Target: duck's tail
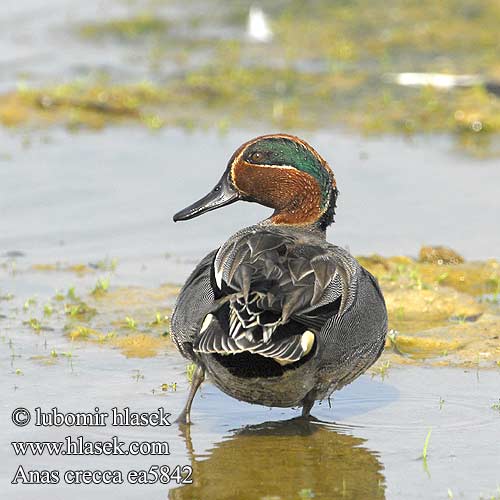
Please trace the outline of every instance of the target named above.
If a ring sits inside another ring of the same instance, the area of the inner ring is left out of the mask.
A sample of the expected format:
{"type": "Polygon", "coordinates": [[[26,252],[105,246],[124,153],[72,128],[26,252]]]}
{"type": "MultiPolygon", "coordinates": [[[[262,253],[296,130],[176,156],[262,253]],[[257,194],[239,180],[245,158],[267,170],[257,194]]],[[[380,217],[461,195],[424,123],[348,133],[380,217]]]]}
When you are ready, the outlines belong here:
{"type": "Polygon", "coordinates": [[[212,354],[231,355],[245,352],[270,358],[282,365],[294,363],[306,356],[314,347],[316,336],[314,332],[297,323],[290,322],[286,325],[277,325],[273,327],[256,323],[246,327],[234,316],[232,307],[228,323],[221,315],[210,314],[206,316],[202,325],[198,339],[194,346],[194,351],[199,353],[212,354]]]}

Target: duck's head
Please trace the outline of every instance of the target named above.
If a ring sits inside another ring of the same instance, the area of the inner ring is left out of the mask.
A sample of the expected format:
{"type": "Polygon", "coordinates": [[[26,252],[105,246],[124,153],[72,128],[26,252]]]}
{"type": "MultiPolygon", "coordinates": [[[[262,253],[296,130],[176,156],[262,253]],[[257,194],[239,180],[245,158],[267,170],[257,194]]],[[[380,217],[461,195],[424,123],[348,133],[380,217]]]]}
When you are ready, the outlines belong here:
{"type": "Polygon", "coordinates": [[[306,142],[294,136],[283,134],[273,134],[258,137],[240,146],[232,156],[222,177],[215,187],[203,198],[174,215],[174,221],[191,219],[206,212],[232,203],[238,200],[256,202],[275,210],[268,222],[279,225],[315,226],[323,230],[333,222],[338,191],[333,173],[324,159],[306,142]]]}

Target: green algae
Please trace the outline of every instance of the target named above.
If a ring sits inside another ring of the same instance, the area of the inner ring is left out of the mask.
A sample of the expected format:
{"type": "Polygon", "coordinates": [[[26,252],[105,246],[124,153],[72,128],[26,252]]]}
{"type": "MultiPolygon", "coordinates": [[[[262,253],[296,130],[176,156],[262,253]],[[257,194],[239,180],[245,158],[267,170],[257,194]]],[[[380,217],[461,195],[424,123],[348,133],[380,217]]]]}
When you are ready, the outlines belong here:
{"type": "Polygon", "coordinates": [[[370,95],[367,101],[360,97],[353,101],[355,93],[359,93],[366,78],[363,74],[317,76],[292,69],[271,69],[264,66],[256,66],[249,68],[211,65],[188,73],[182,78],[174,79],[163,85],[147,82],[120,85],[92,81],[71,83],[42,89],[27,89],[0,96],[0,123],[10,126],[32,123],[42,126],[62,124],[71,129],[86,128],[99,129],[107,125],[133,121],[152,129],[170,126],[189,128],[209,126],[214,123],[221,129],[230,125],[246,126],[264,121],[277,127],[310,129],[343,125],[370,133],[394,132],[407,134],[422,132],[454,132],[462,143],[471,151],[478,146],[477,137],[500,131],[500,101],[480,88],[460,90],[456,95],[452,93],[445,94],[433,89],[397,89],[398,97],[385,90],[378,95],[370,95]],[[324,104],[331,100],[331,108],[324,104]],[[334,88],[336,97],[330,96],[334,88]]]}
{"type": "Polygon", "coordinates": [[[424,262],[441,265],[446,264],[460,264],[464,262],[464,258],[459,254],[452,249],[447,247],[441,246],[422,246],[419,252],[419,262],[424,262]]]}
{"type": "Polygon", "coordinates": [[[87,299],[96,310],[96,315],[89,320],[67,325],[67,336],[75,341],[97,343],[118,349],[127,357],[145,358],[157,355],[161,352],[173,348],[170,338],[165,333],[169,328],[169,321],[170,309],[164,305],[173,299],[179,288],[169,285],[164,285],[156,289],[149,289],[141,287],[128,287],[109,289],[106,293],[96,296],[91,292],[87,299]],[[111,326],[113,331],[108,331],[111,326]]]}
{"type": "Polygon", "coordinates": [[[36,318],[31,318],[24,323],[28,325],[34,332],[39,333],[42,328],[41,322],[36,318]]]}
{"type": "Polygon", "coordinates": [[[83,127],[98,129],[110,123],[133,119],[147,122],[151,114],[144,108],[149,105],[166,103],[168,95],[167,91],[149,82],[140,82],[136,84],[120,85],[114,85],[104,79],[100,79],[96,81],[77,81],[40,89],[23,88],[0,96],[0,122],[8,126],[20,125],[26,122],[30,122],[44,126],[61,123],[72,129],[83,127]]]}
{"type": "Polygon", "coordinates": [[[496,314],[486,314],[473,323],[445,325],[421,331],[404,334],[393,332],[388,339],[385,352],[375,369],[382,364],[388,362],[395,365],[406,364],[419,364],[424,363],[430,366],[458,366],[466,368],[480,368],[497,369],[500,365],[500,345],[498,332],[500,331],[500,316],[496,314]]]}
{"type": "Polygon", "coordinates": [[[70,272],[74,273],[78,275],[82,275],[93,271],[90,267],[85,264],[73,264],[51,263],[42,263],[38,264],[33,264],[31,267],[32,270],[42,272],[70,272]]]}
{"type": "Polygon", "coordinates": [[[445,0],[438,3],[425,0],[421,2],[391,0],[381,9],[379,4],[365,0],[356,0],[351,2],[333,2],[321,1],[309,4],[305,10],[302,2],[294,1],[284,10],[273,25],[279,38],[286,44],[290,57],[328,57],[337,62],[366,62],[378,63],[388,68],[400,61],[412,61],[416,70],[437,71],[447,69],[451,72],[477,72],[488,66],[494,72],[499,71],[499,63],[494,50],[499,40],[497,26],[500,15],[500,8],[496,0],[487,0],[474,4],[460,0],[445,0]]]}
{"type": "Polygon", "coordinates": [[[486,301],[482,299],[484,294],[498,294],[499,263],[495,260],[480,262],[466,262],[451,249],[424,247],[419,260],[404,256],[386,258],[376,255],[358,258],[359,262],[377,277],[384,293],[388,311],[390,332],[387,339],[385,353],[372,370],[372,374],[379,374],[388,362],[393,365],[423,363],[435,366],[453,366],[498,368],[500,364],[500,346],[498,334],[500,330],[500,310],[496,300],[486,301]],[[445,261],[460,263],[446,265],[445,261]]]}
{"type": "Polygon", "coordinates": [[[75,303],[65,304],[64,309],[66,315],[72,319],[75,319],[81,321],[88,321],[92,318],[97,314],[97,310],[84,302],[80,301],[81,302],[75,303]]]}
{"type": "Polygon", "coordinates": [[[108,37],[114,37],[120,39],[134,40],[146,36],[163,34],[167,31],[169,23],[165,20],[148,13],[143,13],[127,18],[117,19],[101,22],[86,23],[80,27],[80,32],[82,36],[91,39],[100,39],[108,37]]]}
{"type": "Polygon", "coordinates": [[[107,332],[101,331],[95,329],[80,325],[74,326],[66,325],[65,330],[68,338],[73,341],[80,341],[102,344],[110,344],[112,340],[116,339],[116,332],[112,331],[107,332]]]}
{"type": "Polygon", "coordinates": [[[407,289],[438,289],[442,287],[448,287],[458,291],[478,297],[487,294],[495,294],[499,293],[500,269],[500,263],[493,259],[482,262],[465,262],[455,265],[451,264],[422,262],[405,256],[398,256],[386,258],[376,255],[358,258],[359,262],[377,277],[388,291],[394,288],[407,289]]]}
{"type": "Polygon", "coordinates": [[[141,358],[152,357],[158,355],[160,351],[164,349],[168,342],[165,338],[145,333],[137,333],[121,336],[115,331],[105,332],[79,325],[74,328],[67,328],[67,336],[73,341],[95,343],[117,348],[127,357],[141,358]]]}
{"type": "MultiPolygon", "coordinates": [[[[384,355],[371,373],[385,378],[390,366],[404,364],[426,364],[434,366],[457,366],[481,368],[498,368],[500,364],[500,345],[498,339],[500,328],[500,316],[496,306],[479,300],[475,293],[482,288],[477,286],[484,281],[488,287],[487,273],[478,272],[484,269],[495,268],[495,261],[468,263],[453,265],[422,263],[408,257],[389,257],[372,256],[359,259],[378,276],[387,302],[390,330],[384,355]],[[463,282],[458,279],[455,287],[447,286],[435,278],[442,273],[443,267],[457,268],[474,282],[468,291],[459,290],[463,282]],[[414,274],[422,265],[427,270],[421,277],[414,274]]],[[[109,290],[105,295],[96,298],[90,295],[88,300],[98,312],[91,320],[69,328],[68,335],[75,340],[95,342],[119,349],[127,357],[149,357],[174,348],[168,336],[170,309],[165,308],[165,303],[173,300],[179,289],[171,285],[165,285],[157,289],[130,287],[109,290]],[[111,325],[113,333],[105,333],[111,325]]],[[[188,367],[187,376],[192,376],[192,367],[188,367]]]]}
{"type": "MultiPolygon", "coordinates": [[[[384,257],[377,255],[358,258],[359,262],[375,275],[379,281],[387,304],[390,333],[387,340],[385,352],[371,372],[384,378],[393,366],[408,364],[423,364],[433,366],[459,366],[467,368],[496,369],[500,366],[500,305],[498,300],[500,277],[500,263],[492,259],[481,262],[468,262],[451,249],[424,247],[418,259],[405,256],[384,257]]],[[[4,331],[21,329],[37,333],[36,338],[42,342],[47,332],[61,332],[82,349],[87,344],[96,344],[104,348],[116,349],[128,357],[144,358],[174,351],[175,347],[169,338],[171,309],[180,287],[168,284],[153,289],[137,286],[116,287],[107,279],[100,278],[95,286],[95,274],[105,268],[89,265],[89,269],[79,275],[78,293],[73,286],[63,292],[59,292],[51,300],[33,297],[9,297],[10,314],[3,319],[4,331]]],[[[17,269],[24,275],[72,270],[76,267],[65,264],[43,265],[17,269]]],[[[187,377],[193,376],[189,367],[187,377]]]]}
{"type": "Polygon", "coordinates": [[[113,345],[119,348],[126,357],[144,358],[158,355],[168,344],[168,342],[165,338],[154,336],[147,334],[132,334],[124,337],[118,337],[114,340],[113,345]]]}
{"type": "Polygon", "coordinates": [[[94,297],[101,297],[107,293],[109,288],[109,278],[103,277],[98,279],[91,293],[94,297]]]}

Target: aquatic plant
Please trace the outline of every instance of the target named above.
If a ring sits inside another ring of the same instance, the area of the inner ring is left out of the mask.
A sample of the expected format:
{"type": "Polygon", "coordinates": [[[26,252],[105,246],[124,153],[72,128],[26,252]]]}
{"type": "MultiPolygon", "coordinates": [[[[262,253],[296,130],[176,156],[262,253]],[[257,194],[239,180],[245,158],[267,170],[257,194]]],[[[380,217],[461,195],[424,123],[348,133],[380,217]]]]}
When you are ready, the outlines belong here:
{"type": "Polygon", "coordinates": [[[115,37],[123,39],[132,40],[149,35],[155,35],[165,33],[168,27],[168,22],[150,13],[142,13],[131,17],[100,22],[91,22],[84,24],[80,27],[80,34],[85,37],[91,39],[101,39],[107,37],[115,37]]]}
{"type": "Polygon", "coordinates": [[[137,328],[137,324],[135,320],[132,318],[127,316],[126,318],[125,316],[125,324],[128,329],[134,330],[137,328]]]}
{"type": "Polygon", "coordinates": [[[24,302],[23,306],[23,310],[26,311],[32,306],[36,304],[37,303],[37,299],[34,297],[30,297],[24,302]]]}
{"type": "Polygon", "coordinates": [[[91,294],[95,296],[96,297],[102,296],[104,294],[108,291],[110,282],[109,283],[109,278],[99,278],[97,281],[95,286],[91,292],[91,294]]]}
{"type": "Polygon", "coordinates": [[[75,304],[69,303],[71,304],[65,304],[64,311],[65,309],[65,314],[73,318],[81,320],[88,321],[98,313],[95,308],[89,306],[84,302],[79,302],[75,304]]]}
{"type": "Polygon", "coordinates": [[[139,369],[135,369],[134,368],[132,377],[137,383],[140,380],[144,379],[144,376],[141,370],[139,369]]]}
{"type": "Polygon", "coordinates": [[[76,295],[75,288],[74,286],[73,286],[69,288],[66,294],[66,297],[71,300],[76,302],[80,300],[78,296],[76,295]]]}
{"type": "Polygon", "coordinates": [[[40,322],[37,318],[31,318],[26,322],[29,326],[29,327],[37,333],[39,333],[42,327],[42,326],[40,322]]]}
{"type": "Polygon", "coordinates": [[[384,380],[388,374],[388,371],[391,365],[391,361],[387,360],[382,363],[375,364],[373,368],[372,368],[370,372],[372,377],[373,378],[378,375],[380,376],[382,380],[384,380]]]}
{"type": "Polygon", "coordinates": [[[426,436],[423,447],[422,453],[422,457],[424,469],[425,470],[427,474],[429,474],[427,460],[428,452],[428,448],[432,432],[432,428],[430,428],[426,436]]]}

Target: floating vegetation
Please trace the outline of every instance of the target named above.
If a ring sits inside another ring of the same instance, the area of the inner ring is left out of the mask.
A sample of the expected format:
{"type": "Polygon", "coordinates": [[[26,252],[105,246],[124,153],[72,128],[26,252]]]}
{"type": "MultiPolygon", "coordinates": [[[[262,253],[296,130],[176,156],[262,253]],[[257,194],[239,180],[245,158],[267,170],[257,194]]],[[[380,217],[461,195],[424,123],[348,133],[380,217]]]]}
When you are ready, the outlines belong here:
{"type": "Polygon", "coordinates": [[[116,337],[113,342],[113,345],[119,348],[126,357],[143,358],[156,356],[165,346],[166,341],[160,337],[147,334],[133,334],[123,337],[116,337]]]}
{"type": "Polygon", "coordinates": [[[77,319],[81,321],[88,321],[96,315],[97,313],[96,309],[87,305],[85,302],[79,302],[75,304],[65,304],[65,314],[73,319],[77,319]]]}
{"type": "Polygon", "coordinates": [[[24,323],[27,324],[28,324],[31,329],[37,333],[38,333],[41,331],[42,327],[41,323],[38,319],[34,318],[30,318],[29,320],[24,323]]]}
{"type": "Polygon", "coordinates": [[[426,89],[411,92],[386,90],[359,102],[353,101],[352,93],[361,93],[362,82],[366,77],[358,74],[340,79],[337,75],[321,76],[301,73],[293,69],[281,70],[263,67],[243,68],[211,66],[193,71],[182,78],[174,79],[161,86],[150,83],[119,85],[98,82],[74,83],[39,90],[27,89],[0,96],[0,123],[11,126],[31,122],[42,126],[61,123],[72,129],[83,127],[99,129],[109,124],[132,120],[154,129],[169,126],[192,128],[196,126],[211,126],[215,123],[221,130],[229,124],[247,126],[265,121],[277,127],[310,129],[336,126],[340,124],[370,133],[396,132],[406,134],[424,132],[455,132],[462,146],[477,153],[488,149],[489,133],[500,131],[500,99],[491,96],[482,88],[460,90],[458,95],[440,95],[438,90],[426,89]],[[482,123],[480,131],[474,130],[474,123],[482,123]],[[331,100],[331,108],[324,105],[331,100]],[[196,123],[192,118],[196,109],[196,123]]]}
{"type": "Polygon", "coordinates": [[[129,329],[133,330],[137,329],[137,325],[136,321],[132,318],[127,316],[124,321],[125,321],[125,326],[129,329]]]}
{"type": "Polygon", "coordinates": [[[380,376],[383,381],[387,377],[389,368],[391,367],[391,363],[390,360],[385,360],[382,362],[380,362],[374,365],[374,366],[370,371],[372,378],[376,376],[380,376]]]}
{"type": "Polygon", "coordinates": [[[466,262],[453,250],[441,247],[424,247],[418,260],[403,256],[383,258],[377,255],[357,258],[361,264],[376,276],[383,290],[388,310],[390,331],[386,343],[386,353],[374,367],[372,373],[383,373],[388,360],[394,365],[426,362],[435,366],[500,367],[500,348],[498,344],[498,332],[500,328],[500,317],[497,303],[491,299],[498,291],[499,262],[492,260],[481,262],[466,262]],[[491,300],[482,300],[487,293],[491,300]]]}
{"type": "Polygon", "coordinates": [[[300,499],[301,500],[313,499],[315,496],[315,495],[312,489],[308,488],[303,488],[305,489],[301,489],[298,493],[298,495],[300,499]]]}
{"type": "Polygon", "coordinates": [[[26,300],[23,305],[23,310],[25,311],[29,310],[32,306],[36,305],[37,301],[38,300],[34,297],[31,297],[26,300]]]}
{"type": "Polygon", "coordinates": [[[79,301],[80,300],[78,296],[76,294],[75,287],[70,287],[67,292],[66,295],[67,298],[75,302],[79,301]]]}
{"type": "Polygon", "coordinates": [[[441,265],[448,264],[460,264],[464,262],[464,258],[454,250],[450,248],[442,246],[422,246],[419,252],[419,262],[435,264],[441,265]]]}
{"type": "Polygon", "coordinates": [[[151,326],[169,325],[169,319],[168,315],[163,315],[159,312],[156,312],[154,320],[148,323],[151,326]]]}
{"type": "Polygon", "coordinates": [[[58,360],[58,356],[56,352],[52,351],[50,355],[35,355],[30,357],[29,359],[39,364],[46,366],[54,365],[57,364],[58,360]]]}
{"type": "Polygon", "coordinates": [[[118,259],[116,258],[106,258],[95,262],[89,263],[89,267],[90,267],[97,270],[104,271],[114,272],[116,270],[118,263],[118,259]]]}
{"type": "Polygon", "coordinates": [[[385,258],[377,255],[358,257],[359,262],[377,277],[386,289],[411,289],[438,290],[445,287],[452,288],[463,293],[478,297],[488,294],[498,293],[500,280],[500,265],[498,261],[491,259],[484,262],[464,262],[460,264],[448,264],[436,261],[435,263],[421,262],[405,256],[398,256],[385,258]]]}
{"type": "MultiPolygon", "coordinates": [[[[146,82],[120,83],[103,76],[40,88],[30,88],[25,85],[0,96],[0,123],[9,126],[36,123],[40,125],[63,124],[72,129],[80,127],[100,128],[110,124],[133,120],[154,130],[163,126],[186,127],[215,127],[223,131],[229,126],[267,123],[280,128],[324,128],[341,125],[372,133],[394,132],[403,134],[453,132],[461,146],[476,154],[486,154],[490,151],[492,134],[500,131],[500,69],[496,51],[500,10],[495,0],[488,0],[475,7],[473,15],[455,0],[447,0],[436,5],[428,0],[418,6],[397,2],[381,10],[374,2],[360,1],[347,3],[317,2],[305,8],[302,3],[293,2],[271,13],[274,38],[270,44],[251,44],[239,37],[222,40],[201,34],[199,39],[180,32],[191,33],[194,22],[204,24],[202,19],[178,20],[181,30],[169,32],[169,21],[153,12],[135,14],[128,18],[91,22],[79,27],[78,31],[89,44],[97,39],[131,43],[147,38],[151,43],[133,45],[134,57],[150,60],[152,67],[162,69],[162,63],[175,61],[179,69],[172,77],[146,82]],[[427,86],[416,88],[398,86],[384,76],[408,70],[423,72],[473,74],[470,86],[443,89],[427,86]],[[196,65],[185,63],[197,59],[196,65]]],[[[235,8],[228,11],[224,26],[243,33],[246,13],[235,8]]]]}
{"type": "Polygon", "coordinates": [[[87,38],[95,39],[99,39],[111,37],[129,40],[134,40],[140,37],[152,35],[164,34],[168,28],[168,21],[148,13],[144,13],[128,18],[118,19],[101,22],[87,23],[81,26],[80,31],[81,35],[87,38]]]}
{"type": "Polygon", "coordinates": [[[89,341],[94,341],[100,343],[107,342],[112,339],[116,336],[115,332],[110,332],[106,333],[84,326],[79,325],[72,328],[70,327],[67,332],[68,337],[72,340],[89,341]]]}
{"type": "Polygon", "coordinates": [[[53,272],[57,271],[62,272],[72,272],[81,275],[90,272],[91,270],[87,265],[83,264],[64,265],[60,263],[54,264],[33,264],[31,267],[33,270],[43,272],[53,272]]]}
{"type": "Polygon", "coordinates": [[[428,448],[432,431],[432,427],[428,432],[425,439],[422,452],[422,457],[424,469],[425,470],[427,474],[429,474],[427,460],[428,452],[428,448]]]}
{"type": "Polygon", "coordinates": [[[136,84],[122,85],[114,85],[106,81],[77,81],[43,89],[34,89],[24,88],[6,95],[0,96],[0,122],[6,125],[15,125],[24,123],[28,121],[34,121],[44,125],[63,123],[70,128],[77,128],[81,126],[93,128],[102,128],[106,123],[126,119],[140,119],[148,114],[144,109],[148,105],[159,104],[166,102],[166,91],[150,83],[145,82],[136,84]]]}
{"type": "Polygon", "coordinates": [[[163,383],[161,386],[161,390],[162,392],[166,392],[170,391],[172,392],[176,392],[177,388],[177,382],[174,382],[169,384],[167,383],[163,383]]]}
{"type": "Polygon", "coordinates": [[[109,283],[109,278],[99,278],[94,288],[91,293],[94,297],[98,297],[103,295],[107,292],[108,292],[110,281],[109,283]]]}

